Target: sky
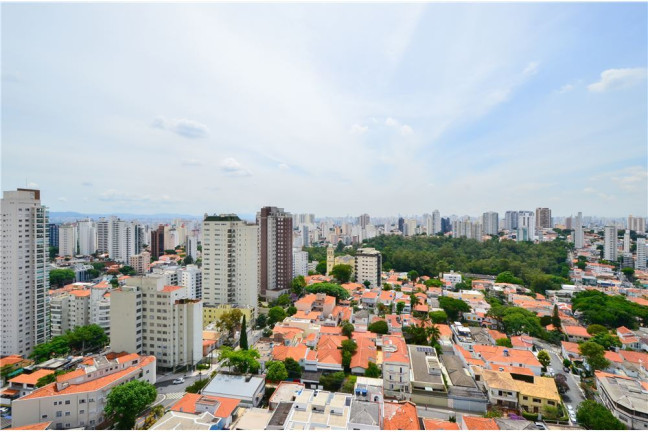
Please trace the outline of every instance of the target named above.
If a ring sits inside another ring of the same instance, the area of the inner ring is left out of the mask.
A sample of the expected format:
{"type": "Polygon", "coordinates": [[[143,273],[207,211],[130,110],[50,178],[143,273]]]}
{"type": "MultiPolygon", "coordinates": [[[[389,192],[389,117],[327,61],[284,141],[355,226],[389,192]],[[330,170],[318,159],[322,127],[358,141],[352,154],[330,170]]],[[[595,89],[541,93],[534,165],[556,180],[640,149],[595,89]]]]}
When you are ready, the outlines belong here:
{"type": "Polygon", "coordinates": [[[252,213],[269,204],[294,213],[314,213],[318,216],[370,215],[418,215],[439,209],[441,214],[476,215],[486,212],[550,207],[554,215],[582,214],[611,217],[648,214],[648,176],[647,3],[585,4],[446,4],[21,4],[1,4],[2,67],[2,151],[1,178],[3,191],[27,186],[41,188],[42,201],[53,211],[155,213],[252,213]]]}

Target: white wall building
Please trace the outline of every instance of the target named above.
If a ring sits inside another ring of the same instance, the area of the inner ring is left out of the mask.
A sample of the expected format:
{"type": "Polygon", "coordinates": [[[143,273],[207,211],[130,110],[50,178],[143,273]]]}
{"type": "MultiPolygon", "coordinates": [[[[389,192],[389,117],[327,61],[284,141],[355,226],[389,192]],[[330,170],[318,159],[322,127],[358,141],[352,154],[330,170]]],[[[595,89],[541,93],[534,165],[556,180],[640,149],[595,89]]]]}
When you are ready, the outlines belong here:
{"type": "Polygon", "coordinates": [[[308,252],[299,250],[300,249],[293,249],[293,278],[299,276],[304,276],[308,275],[308,252]]]}
{"type": "Polygon", "coordinates": [[[50,300],[51,324],[51,333],[52,337],[62,335],[68,331],[78,327],[90,325],[90,305],[91,289],[77,289],[53,296],[50,300]]]}
{"type": "Polygon", "coordinates": [[[381,254],[378,250],[371,248],[361,248],[357,250],[355,262],[355,272],[357,283],[364,283],[364,281],[370,281],[370,287],[381,287],[382,285],[381,273],[382,269],[382,258],[381,254]]]}
{"type": "Polygon", "coordinates": [[[105,357],[95,358],[91,364],[82,363],[77,370],[58,376],[57,381],[37,389],[28,395],[12,401],[12,417],[11,424],[13,428],[45,422],[52,422],[51,427],[56,430],[69,429],[94,429],[104,421],[104,410],[107,395],[114,387],[132,380],[138,380],[156,384],[156,358],[151,356],[144,357],[134,354],[127,355],[111,359],[105,357]]]}
{"type": "Polygon", "coordinates": [[[76,255],[77,251],[77,244],[76,227],[72,224],[64,224],[59,227],[59,256],[66,257],[72,257],[76,255]]]}
{"type": "Polygon", "coordinates": [[[636,253],[635,268],[638,270],[646,270],[647,266],[646,261],[646,239],[642,237],[638,237],[636,244],[636,253]]]}
{"type": "Polygon", "coordinates": [[[48,321],[49,301],[49,280],[48,249],[49,244],[48,211],[46,207],[41,205],[39,190],[19,189],[15,191],[5,191],[0,202],[1,223],[0,252],[1,271],[0,276],[0,291],[2,295],[2,312],[0,338],[0,355],[16,354],[25,356],[29,355],[35,345],[46,342],[50,337],[50,329],[48,321]]]}
{"type": "Polygon", "coordinates": [[[153,355],[157,358],[158,366],[164,368],[173,368],[185,365],[194,365],[202,359],[202,300],[188,298],[186,288],[179,286],[169,286],[164,284],[164,277],[149,276],[128,278],[125,286],[111,292],[111,348],[117,352],[122,351],[153,355]]]}
{"type": "Polygon", "coordinates": [[[604,230],[604,259],[610,261],[616,261],[618,256],[617,250],[617,246],[618,234],[616,226],[606,226],[604,230]]]}
{"type": "Polygon", "coordinates": [[[79,254],[86,256],[95,253],[97,249],[97,230],[95,222],[90,219],[77,221],[78,244],[79,248],[79,254]]]}
{"type": "Polygon", "coordinates": [[[244,222],[236,215],[205,216],[203,223],[203,299],[206,304],[212,306],[223,304],[257,307],[258,300],[259,248],[258,226],[244,222]]]}
{"type": "Polygon", "coordinates": [[[628,216],[627,227],[630,231],[631,230],[635,231],[640,234],[645,234],[646,224],[646,218],[642,217],[634,217],[631,215],[628,216]]]}
{"type": "Polygon", "coordinates": [[[528,233],[529,239],[531,241],[535,240],[536,234],[536,225],[534,212],[530,211],[518,211],[518,228],[526,228],[528,233]]]}
{"type": "Polygon", "coordinates": [[[489,235],[497,235],[499,230],[499,216],[497,212],[491,212],[487,212],[483,213],[482,218],[482,222],[484,234],[489,235]]]}
{"type": "Polygon", "coordinates": [[[186,267],[178,270],[178,284],[186,288],[189,298],[198,299],[202,299],[203,292],[202,287],[202,272],[197,265],[187,265],[186,267]]]}
{"type": "Polygon", "coordinates": [[[573,221],[573,227],[574,231],[573,236],[574,244],[576,249],[584,248],[584,240],[583,223],[582,214],[580,211],[573,221]]]}

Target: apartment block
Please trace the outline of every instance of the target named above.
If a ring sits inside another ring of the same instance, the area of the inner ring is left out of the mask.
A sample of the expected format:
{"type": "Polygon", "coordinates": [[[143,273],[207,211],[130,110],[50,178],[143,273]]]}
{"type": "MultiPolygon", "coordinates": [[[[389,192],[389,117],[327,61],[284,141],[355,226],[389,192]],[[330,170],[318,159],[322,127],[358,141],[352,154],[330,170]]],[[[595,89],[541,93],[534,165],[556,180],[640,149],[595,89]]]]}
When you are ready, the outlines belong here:
{"type": "Polygon", "coordinates": [[[382,286],[381,272],[382,270],[382,255],[378,250],[371,248],[361,248],[357,250],[355,261],[355,270],[356,280],[360,283],[364,283],[364,281],[370,281],[370,287],[378,287],[382,286]]]}
{"type": "Polygon", "coordinates": [[[281,208],[273,207],[264,207],[257,214],[257,223],[259,227],[259,292],[262,297],[275,298],[281,294],[288,291],[291,287],[293,268],[292,242],[293,220],[292,215],[281,208]]]}
{"type": "Polygon", "coordinates": [[[5,191],[0,202],[1,223],[0,252],[1,271],[0,276],[0,291],[2,295],[2,312],[0,337],[1,355],[29,355],[36,344],[44,343],[50,339],[50,329],[48,321],[49,301],[49,271],[48,258],[49,234],[48,209],[40,203],[40,190],[19,189],[15,191],[5,191]]]}
{"type": "Polygon", "coordinates": [[[66,257],[72,257],[76,255],[77,249],[77,233],[76,226],[72,224],[64,224],[59,227],[59,256],[66,257]]]}
{"type": "Polygon", "coordinates": [[[134,352],[142,355],[146,354],[155,356],[159,367],[168,369],[186,365],[194,365],[202,359],[202,300],[188,298],[186,287],[165,285],[163,277],[150,276],[128,278],[125,285],[111,292],[111,317],[110,322],[111,346],[114,351],[134,352]]]}

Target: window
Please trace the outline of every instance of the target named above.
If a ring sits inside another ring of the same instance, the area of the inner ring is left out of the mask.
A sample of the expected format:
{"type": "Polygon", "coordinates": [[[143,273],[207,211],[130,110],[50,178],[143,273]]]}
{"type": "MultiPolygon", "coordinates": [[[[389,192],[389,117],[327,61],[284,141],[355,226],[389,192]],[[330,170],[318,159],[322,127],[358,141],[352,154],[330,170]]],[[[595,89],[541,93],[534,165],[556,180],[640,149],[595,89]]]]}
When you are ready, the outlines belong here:
{"type": "Polygon", "coordinates": [[[65,416],[70,416],[71,413],[68,411],[69,412],[65,412],[65,416]]]}
{"type": "Polygon", "coordinates": [[[85,403],[86,402],[85,399],[81,399],[80,398],[79,403],[85,403]]]}
{"type": "Polygon", "coordinates": [[[62,417],[62,411],[57,411],[56,413],[56,417],[62,417]]]}
{"type": "Polygon", "coordinates": [[[85,410],[84,411],[83,409],[79,411],[79,414],[84,414],[85,410]]]}
{"type": "Polygon", "coordinates": [[[533,401],[535,403],[540,403],[541,401],[540,399],[534,398],[533,401]]]}
{"type": "Polygon", "coordinates": [[[66,400],[65,403],[67,405],[71,404],[70,403],[70,400],[66,400]]]}
{"type": "Polygon", "coordinates": [[[43,416],[40,418],[45,419],[49,416],[47,414],[43,414],[45,415],[41,415],[43,416]]]}

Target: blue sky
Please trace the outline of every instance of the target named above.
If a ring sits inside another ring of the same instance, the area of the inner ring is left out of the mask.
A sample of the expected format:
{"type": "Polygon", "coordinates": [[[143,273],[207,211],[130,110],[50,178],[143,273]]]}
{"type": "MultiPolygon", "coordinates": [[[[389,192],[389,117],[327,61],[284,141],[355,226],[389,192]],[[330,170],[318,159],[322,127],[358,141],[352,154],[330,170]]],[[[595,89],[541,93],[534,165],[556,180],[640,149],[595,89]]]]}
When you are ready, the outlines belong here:
{"type": "Polygon", "coordinates": [[[319,215],[369,215],[421,214],[438,208],[442,214],[477,214],[491,210],[552,208],[555,215],[583,214],[605,216],[646,215],[648,206],[647,4],[263,4],[2,4],[2,190],[33,184],[40,186],[45,203],[54,211],[154,213],[254,212],[263,205],[276,205],[294,212],[313,212],[319,215]]]}

